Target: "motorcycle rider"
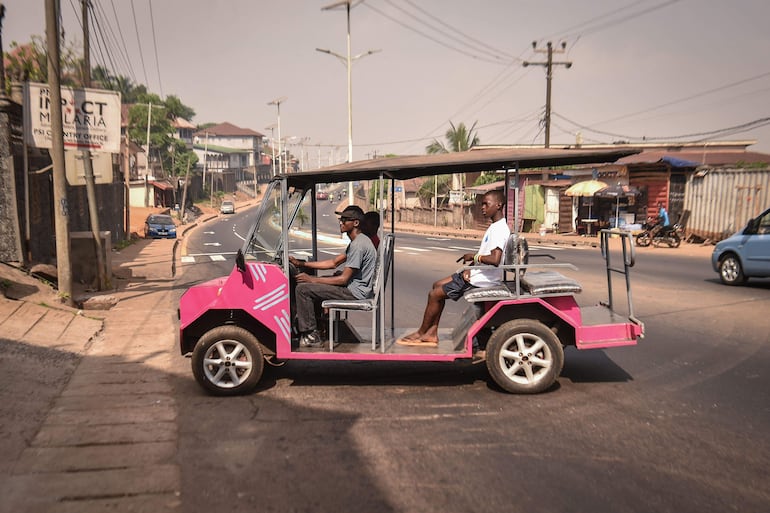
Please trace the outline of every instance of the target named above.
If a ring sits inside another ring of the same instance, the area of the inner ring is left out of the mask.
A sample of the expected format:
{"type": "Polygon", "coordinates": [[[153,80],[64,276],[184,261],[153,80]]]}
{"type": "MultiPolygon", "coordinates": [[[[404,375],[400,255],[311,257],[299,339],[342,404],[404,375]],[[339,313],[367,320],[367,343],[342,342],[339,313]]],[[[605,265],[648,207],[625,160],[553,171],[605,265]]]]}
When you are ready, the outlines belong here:
{"type": "Polygon", "coordinates": [[[665,233],[667,229],[670,229],[670,222],[669,217],[667,211],[662,202],[657,202],[658,213],[656,223],[650,230],[651,237],[654,237],[659,234],[665,233]]]}

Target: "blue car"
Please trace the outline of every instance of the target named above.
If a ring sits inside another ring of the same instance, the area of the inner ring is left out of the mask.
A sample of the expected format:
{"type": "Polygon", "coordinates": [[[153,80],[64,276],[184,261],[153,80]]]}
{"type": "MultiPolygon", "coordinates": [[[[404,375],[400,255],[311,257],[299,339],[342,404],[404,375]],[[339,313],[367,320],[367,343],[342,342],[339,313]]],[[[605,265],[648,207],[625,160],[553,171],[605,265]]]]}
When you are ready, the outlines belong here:
{"type": "Polygon", "coordinates": [[[719,275],[722,282],[728,285],[742,285],[751,277],[770,277],[770,208],[759,216],[749,221],[747,225],[743,230],[720,242],[716,245],[712,254],[712,267],[719,275]]]}
{"type": "Polygon", "coordinates": [[[152,214],[147,217],[145,224],[145,238],[170,238],[175,239],[177,235],[176,232],[176,226],[170,215],[158,214],[152,214]]]}

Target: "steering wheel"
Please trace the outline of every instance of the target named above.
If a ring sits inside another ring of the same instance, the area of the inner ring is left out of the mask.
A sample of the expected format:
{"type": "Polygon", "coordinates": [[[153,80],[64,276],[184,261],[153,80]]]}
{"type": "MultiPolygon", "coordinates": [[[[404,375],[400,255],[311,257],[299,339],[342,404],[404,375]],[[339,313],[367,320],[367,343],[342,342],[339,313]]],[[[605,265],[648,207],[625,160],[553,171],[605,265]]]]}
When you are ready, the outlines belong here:
{"type": "MultiPolygon", "coordinates": [[[[299,272],[298,268],[294,264],[289,261],[288,265],[289,273],[289,277],[293,280],[299,272]]],[[[283,261],[280,255],[281,254],[274,256],[273,263],[283,267],[283,261]]]]}

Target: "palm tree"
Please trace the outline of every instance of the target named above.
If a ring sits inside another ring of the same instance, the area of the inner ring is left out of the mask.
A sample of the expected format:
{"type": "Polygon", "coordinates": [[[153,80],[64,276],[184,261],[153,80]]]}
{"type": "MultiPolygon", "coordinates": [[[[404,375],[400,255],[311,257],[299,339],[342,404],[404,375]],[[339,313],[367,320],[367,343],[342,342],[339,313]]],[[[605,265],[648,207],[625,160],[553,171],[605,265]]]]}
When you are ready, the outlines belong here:
{"type": "Polygon", "coordinates": [[[474,122],[470,129],[466,128],[465,124],[461,122],[457,127],[450,121],[450,129],[446,130],[445,137],[449,146],[446,146],[435,138],[431,144],[426,147],[426,152],[430,154],[456,152],[466,151],[480,142],[478,136],[474,133],[477,122],[474,122]]]}
{"type": "MultiPolygon", "coordinates": [[[[433,154],[466,151],[480,142],[475,130],[477,122],[474,122],[469,130],[462,122],[455,126],[450,120],[450,129],[446,130],[445,137],[447,142],[447,146],[435,139],[426,148],[427,154],[433,154]]],[[[464,175],[456,175],[450,184],[447,176],[437,177],[438,183],[434,185],[433,180],[430,180],[423,185],[423,188],[437,189],[445,195],[450,186],[455,189],[463,189],[464,175]]]]}

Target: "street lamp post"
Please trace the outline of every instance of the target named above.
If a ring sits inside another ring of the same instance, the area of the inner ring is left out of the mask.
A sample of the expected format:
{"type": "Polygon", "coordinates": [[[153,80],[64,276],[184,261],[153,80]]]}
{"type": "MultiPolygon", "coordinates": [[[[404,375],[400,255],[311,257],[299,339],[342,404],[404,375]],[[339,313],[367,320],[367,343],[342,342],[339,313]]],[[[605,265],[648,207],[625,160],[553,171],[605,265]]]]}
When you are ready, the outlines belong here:
{"type": "Polygon", "coordinates": [[[265,129],[270,130],[271,134],[271,138],[270,140],[271,144],[272,156],[272,172],[273,178],[276,174],[276,167],[275,162],[276,156],[275,147],[274,132],[275,126],[274,124],[267,127],[265,129]]]}
{"type": "MultiPolygon", "coordinates": [[[[371,54],[375,53],[380,50],[371,50],[351,58],[351,35],[350,12],[354,0],[341,0],[328,5],[322,8],[322,10],[332,10],[344,6],[346,11],[347,37],[347,52],[345,57],[325,49],[316,48],[317,51],[335,56],[345,63],[347,72],[347,91],[348,113],[348,162],[353,162],[352,109],[352,80],[351,67],[352,61],[371,54]]],[[[353,202],[353,184],[349,181],[348,194],[348,201],[353,202]]]]}
{"type": "Polygon", "coordinates": [[[283,157],[281,153],[281,134],[280,111],[280,104],[286,101],[287,97],[284,96],[273,100],[270,102],[268,102],[268,105],[276,105],[277,109],[277,116],[278,138],[278,155],[281,160],[281,173],[285,172],[283,157]]]}

